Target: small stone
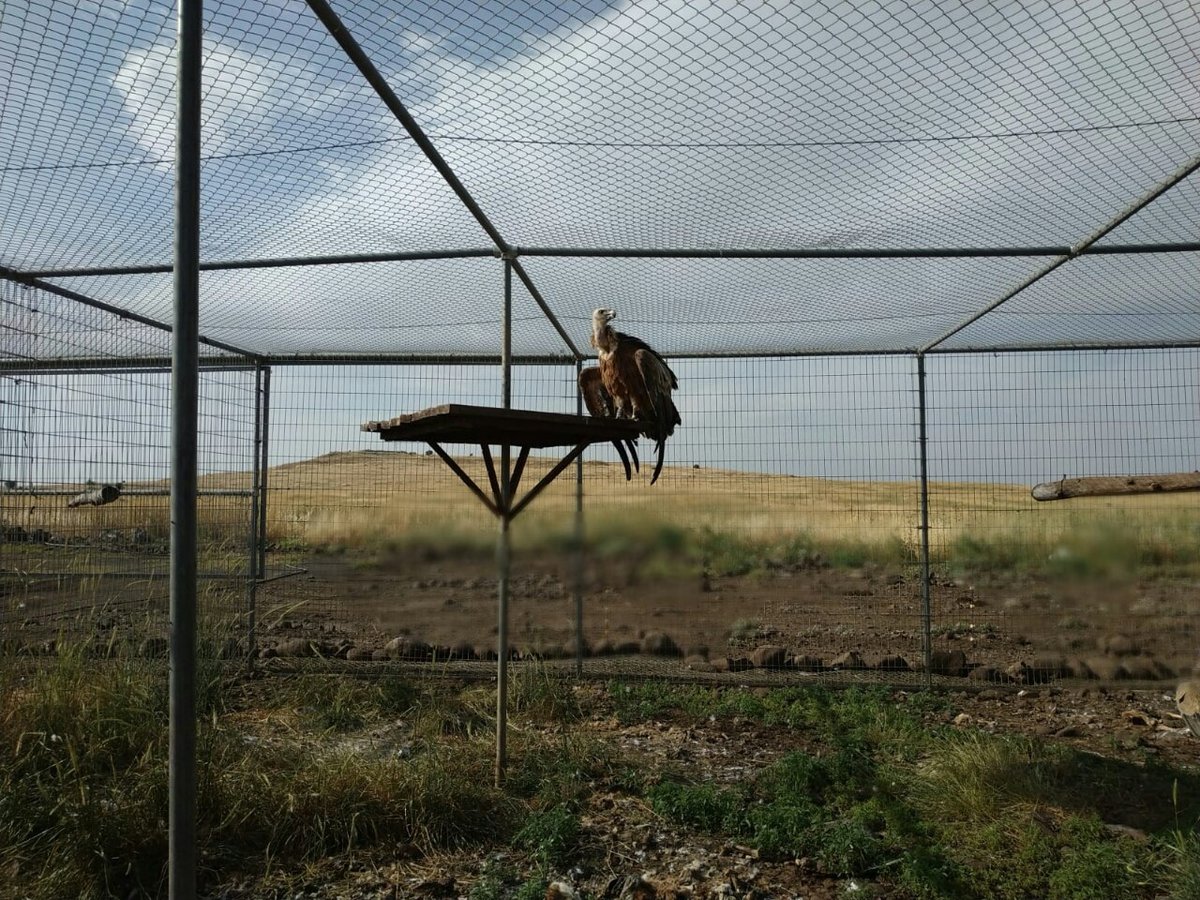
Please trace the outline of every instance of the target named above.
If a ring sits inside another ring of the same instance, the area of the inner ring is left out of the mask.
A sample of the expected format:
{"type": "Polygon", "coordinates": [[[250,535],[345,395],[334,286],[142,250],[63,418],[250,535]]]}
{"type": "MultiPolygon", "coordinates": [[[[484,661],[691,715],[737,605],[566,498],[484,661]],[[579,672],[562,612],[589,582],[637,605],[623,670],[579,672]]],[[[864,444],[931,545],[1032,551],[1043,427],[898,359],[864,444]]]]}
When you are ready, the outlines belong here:
{"type": "Polygon", "coordinates": [[[955,677],[961,677],[967,675],[967,663],[965,655],[962,650],[936,650],[930,656],[930,661],[929,665],[931,674],[955,677]]]}
{"type": "Polygon", "coordinates": [[[861,655],[855,651],[847,651],[834,658],[830,663],[830,668],[836,670],[847,670],[851,671],[864,670],[867,666],[861,655]]]}
{"type": "Polygon", "coordinates": [[[953,720],[953,723],[958,726],[962,726],[971,722],[972,718],[968,713],[962,712],[955,716],[953,720]]]}
{"type": "Polygon", "coordinates": [[[1007,674],[992,666],[983,665],[973,668],[968,674],[968,679],[974,681],[979,681],[991,683],[1007,683],[1011,681],[1007,674]]]}
{"type": "Polygon", "coordinates": [[[787,668],[808,672],[817,672],[824,671],[826,668],[822,659],[812,655],[805,654],[801,655],[788,657],[786,664],[787,668]]]}
{"type": "Polygon", "coordinates": [[[648,634],[641,640],[640,651],[646,654],[660,656],[681,656],[682,654],[676,642],[667,634],[660,632],[653,632],[648,634]]]}
{"type": "Polygon", "coordinates": [[[765,645],[755,648],[750,655],[750,660],[756,668],[783,668],[789,654],[785,647],[774,645],[765,645]]]}
{"type": "Polygon", "coordinates": [[[314,655],[314,650],[312,644],[308,640],[300,638],[292,638],[280,642],[275,648],[275,655],[284,658],[294,658],[309,657],[314,655]]]}
{"type": "Polygon", "coordinates": [[[1113,634],[1104,639],[1104,644],[1103,649],[1110,654],[1117,656],[1127,656],[1136,654],[1139,648],[1132,638],[1124,634],[1113,634]]]}
{"type": "Polygon", "coordinates": [[[746,656],[730,657],[717,657],[710,662],[714,672],[721,672],[736,673],[746,671],[753,667],[751,660],[746,656]]]}

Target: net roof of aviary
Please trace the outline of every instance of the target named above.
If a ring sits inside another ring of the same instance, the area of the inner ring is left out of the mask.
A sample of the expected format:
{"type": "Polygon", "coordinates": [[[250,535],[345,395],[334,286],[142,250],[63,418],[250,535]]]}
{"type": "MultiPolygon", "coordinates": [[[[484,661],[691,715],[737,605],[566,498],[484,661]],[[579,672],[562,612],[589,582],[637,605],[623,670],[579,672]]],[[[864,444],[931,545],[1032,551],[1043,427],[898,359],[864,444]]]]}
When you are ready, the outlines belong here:
{"type": "MultiPolygon", "coordinates": [[[[668,354],[729,355],[1200,344],[1200,8],[1190,0],[1026,5],[916,2],[770,4],[460,0],[208,0],[205,5],[200,331],[216,344],[273,359],[329,355],[464,356],[499,352],[505,257],[514,261],[513,353],[522,358],[586,354],[590,310],[615,306],[621,323],[668,354]]],[[[0,276],[129,313],[145,324],[171,321],[174,151],[175,8],[164,1],[7,0],[0,8],[0,276]]],[[[62,345],[88,353],[85,330],[62,345]]]]}

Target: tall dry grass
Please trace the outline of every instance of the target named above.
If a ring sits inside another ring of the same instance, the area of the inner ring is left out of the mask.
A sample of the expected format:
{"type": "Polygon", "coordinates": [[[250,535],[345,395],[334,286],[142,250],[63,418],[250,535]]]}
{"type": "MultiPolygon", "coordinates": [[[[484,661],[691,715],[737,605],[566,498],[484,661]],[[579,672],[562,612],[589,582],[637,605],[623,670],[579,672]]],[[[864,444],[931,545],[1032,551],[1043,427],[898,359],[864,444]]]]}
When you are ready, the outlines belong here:
{"type": "MultiPolygon", "coordinates": [[[[590,461],[583,466],[587,540],[594,544],[619,534],[731,535],[742,541],[776,545],[801,538],[821,548],[857,547],[852,555],[915,556],[921,541],[918,486],[912,481],[853,481],[668,466],[653,488],[640,479],[627,484],[618,464],[590,461]]],[[[334,453],[269,469],[268,539],[279,547],[374,550],[414,543],[488,548],[495,537],[495,522],[437,457],[388,450],[334,453]]],[[[935,560],[959,559],[995,565],[1088,557],[1154,565],[1200,559],[1200,502],[1195,494],[1080,499],[1042,504],[1031,499],[1028,485],[935,482],[930,485],[930,545],[935,560]]],[[[0,522],[65,534],[140,529],[165,538],[169,524],[166,497],[130,497],[106,507],[67,509],[64,497],[0,496],[0,522]]],[[[559,546],[570,541],[575,507],[575,480],[573,468],[551,485],[521,516],[513,532],[517,547],[559,546]]],[[[199,513],[203,541],[240,553],[249,519],[249,502],[243,498],[201,497],[199,513]]],[[[201,489],[246,489],[250,477],[240,472],[202,477],[201,489]]],[[[551,457],[531,457],[522,480],[522,491],[533,485],[555,462],[551,457]]],[[[480,456],[461,456],[458,462],[487,491],[488,478],[480,456]]]]}

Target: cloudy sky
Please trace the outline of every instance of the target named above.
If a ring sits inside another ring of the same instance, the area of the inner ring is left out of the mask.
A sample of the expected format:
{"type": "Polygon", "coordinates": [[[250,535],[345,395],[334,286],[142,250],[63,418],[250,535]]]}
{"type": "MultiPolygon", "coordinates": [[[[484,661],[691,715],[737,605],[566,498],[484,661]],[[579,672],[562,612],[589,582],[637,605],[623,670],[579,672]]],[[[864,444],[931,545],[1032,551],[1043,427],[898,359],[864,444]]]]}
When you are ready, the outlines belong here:
{"type": "MultiPolygon", "coordinates": [[[[1083,240],[1200,153],[1200,21],[1191,2],[1044,4],[442,3],[338,2],[337,11],[509,243],[526,247],[783,249],[1068,246],[1083,240]]],[[[302,2],[206,2],[203,256],[211,260],[491,247],[489,240],[302,2]]],[[[0,172],[0,263],[22,270],[165,262],[170,259],[174,22],[170,3],[9,0],[3,6],[0,70],[7,72],[0,142],[13,148],[0,172]]],[[[591,308],[604,300],[666,352],[909,349],[939,336],[1043,267],[1051,259],[738,261],[530,259],[524,265],[579,344],[591,308]]],[[[494,259],[206,274],[202,315],[207,334],[264,353],[493,350],[501,275],[494,259]]],[[[957,340],[964,345],[1200,340],[1196,254],[1077,261],[957,340]]],[[[1107,239],[1122,242],[1193,240],[1200,226],[1195,176],[1107,239]]],[[[170,277],[65,278],[60,283],[158,318],[170,318],[170,277]]],[[[563,344],[525,297],[517,350],[558,353],[563,344]]]]}

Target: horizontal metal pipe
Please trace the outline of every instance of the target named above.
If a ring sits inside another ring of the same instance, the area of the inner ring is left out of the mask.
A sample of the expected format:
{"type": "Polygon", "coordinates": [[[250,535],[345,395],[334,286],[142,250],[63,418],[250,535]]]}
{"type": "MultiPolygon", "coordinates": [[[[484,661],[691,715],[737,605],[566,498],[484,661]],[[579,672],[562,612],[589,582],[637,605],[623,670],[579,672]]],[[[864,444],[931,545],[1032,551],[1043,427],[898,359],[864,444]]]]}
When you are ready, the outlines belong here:
{"type": "MultiPolygon", "coordinates": [[[[163,373],[170,370],[161,357],[146,358],[143,366],[137,358],[108,360],[82,359],[52,360],[0,360],[0,373],[9,378],[25,374],[44,376],[84,374],[105,372],[122,374],[163,373]]],[[[439,365],[496,366],[501,357],[492,355],[461,356],[426,354],[421,355],[379,354],[350,357],[330,355],[263,357],[262,362],[273,366],[392,365],[439,365]]],[[[1121,342],[1092,342],[1067,345],[1045,344],[999,347],[933,348],[927,354],[1013,354],[1043,352],[1062,352],[1200,349],[1200,340],[1189,341],[1121,342]]],[[[674,360],[863,357],[909,357],[918,351],[913,347],[866,350],[769,350],[663,353],[663,357],[674,360]]],[[[513,356],[513,365],[566,365],[576,362],[571,356],[513,356]]],[[[219,359],[201,362],[204,369],[224,371],[253,371],[242,361],[224,363],[219,359]]]]}
{"type": "MultiPolygon", "coordinates": [[[[532,247],[511,248],[510,255],[515,258],[526,257],[732,259],[845,259],[868,258],[968,258],[1058,256],[1070,254],[1071,248],[1065,245],[1040,246],[895,248],[817,248],[775,249],[532,247]]],[[[495,257],[503,252],[493,248],[465,248],[440,251],[417,251],[210,261],[200,263],[200,271],[210,271],[346,265],[409,261],[495,257]]],[[[171,273],[173,269],[171,262],[117,266],[58,268],[20,271],[16,274],[23,278],[57,278],[171,273]]],[[[1131,255],[1165,253],[1200,252],[1200,242],[1185,242],[1099,245],[1079,250],[1077,255],[1131,255]]]]}
{"type": "MultiPolygon", "coordinates": [[[[1056,256],[1070,254],[1071,246],[1046,245],[1042,246],[893,248],[796,248],[792,249],[704,248],[617,248],[515,247],[512,252],[519,257],[649,258],[717,259],[848,259],[871,258],[967,258],[1056,256]]],[[[1200,242],[1178,242],[1173,243],[1123,244],[1092,246],[1079,251],[1079,255],[1110,255],[1191,252],[1200,252],[1200,242]]]]}
{"type": "MultiPolygon", "coordinates": [[[[498,254],[494,248],[470,248],[427,251],[417,251],[273,258],[207,261],[199,264],[200,271],[209,271],[303,267],[469,258],[492,258],[498,254]]],[[[172,262],[118,266],[62,268],[25,271],[20,274],[28,277],[53,278],[155,274],[165,274],[174,271],[172,262]]]]}

